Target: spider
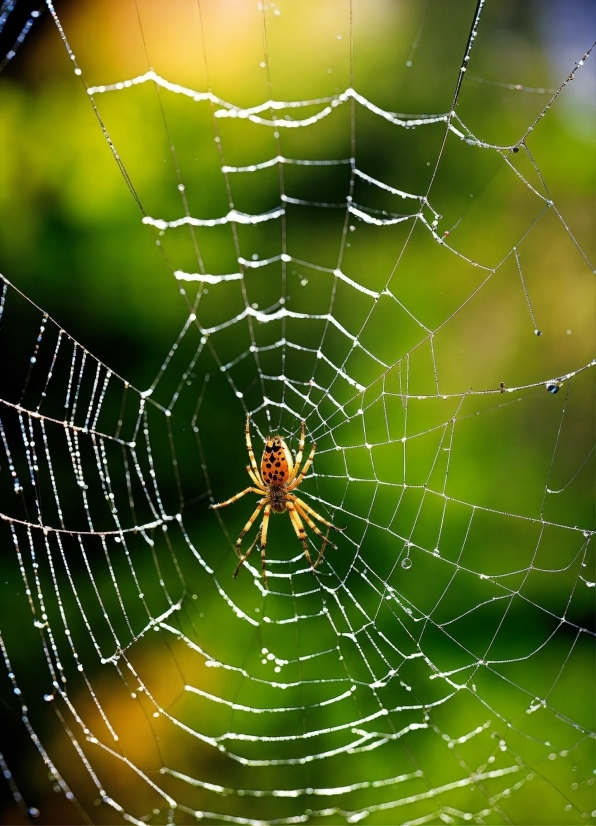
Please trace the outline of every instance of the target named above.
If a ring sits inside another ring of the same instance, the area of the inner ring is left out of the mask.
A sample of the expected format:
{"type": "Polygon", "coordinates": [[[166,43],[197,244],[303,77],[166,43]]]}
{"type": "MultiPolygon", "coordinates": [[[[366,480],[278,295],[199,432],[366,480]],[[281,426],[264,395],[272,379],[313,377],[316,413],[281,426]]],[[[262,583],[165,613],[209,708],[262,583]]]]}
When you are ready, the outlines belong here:
{"type": "Polygon", "coordinates": [[[250,432],[250,415],[246,417],[245,433],[250,464],[245,467],[254,484],[222,503],[209,505],[213,509],[226,507],[248,493],[252,492],[262,496],[255,510],[236,540],[236,551],[240,559],[233,575],[234,579],[258,542],[260,546],[263,581],[267,587],[266,564],[266,550],[268,526],[271,511],[278,513],[288,512],[294,530],[301,544],[308,563],[314,572],[323,556],[326,545],[337,546],[325,535],[318,528],[311,517],[315,518],[329,529],[342,530],[325,519],[301,499],[291,493],[300,485],[311,465],[316,449],[314,442],[309,456],[301,471],[300,467],[305,443],[305,422],[301,422],[301,434],[298,452],[294,460],[285,440],[280,435],[270,436],[266,440],[259,473],[253,450],[250,432]],[[317,559],[313,565],[308,549],[303,519],[316,535],[324,540],[317,559]],[[261,526],[254,541],[246,553],[241,555],[241,543],[264,506],[265,510],[261,526]]]}

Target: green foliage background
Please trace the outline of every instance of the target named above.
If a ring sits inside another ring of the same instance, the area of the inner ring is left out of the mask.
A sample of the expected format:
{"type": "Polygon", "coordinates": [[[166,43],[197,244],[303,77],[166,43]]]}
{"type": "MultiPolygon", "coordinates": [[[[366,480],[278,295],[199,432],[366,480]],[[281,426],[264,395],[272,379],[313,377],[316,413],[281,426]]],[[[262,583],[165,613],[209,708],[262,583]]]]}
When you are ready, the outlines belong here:
{"type": "MultiPolygon", "coordinates": [[[[541,336],[535,334],[513,256],[467,304],[484,276],[439,246],[418,226],[403,250],[409,227],[375,229],[356,222],[341,269],[373,290],[388,284],[399,300],[431,330],[455,314],[433,339],[443,394],[531,384],[581,368],[594,357],[594,276],[577,246],[594,262],[594,69],[592,57],[528,138],[526,144],[575,240],[506,166],[501,155],[449,136],[430,198],[453,247],[488,267],[496,267],[516,243],[541,336]]],[[[2,273],[94,355],[140,390],[150,385],[189,314],[171,269],[197,269],[191,242],[177,230],[160,238],[144,225],[48,13],[0,80],[0,259],[2,273]]],[[[582,739],[561,715],[593,731],[593,639],[559,623],[561,616],[586,629],[593,626],[593,593],[578,577],[594,580],[593,570],[570,567],[567,580],[533,571],[528,580],[507,579],[528,601],[510,613],[497,641],[506,680],[478,685],[478,695],[529,735],[507,734],[503,720],[493,726],[537,776],[484,822],[581,823],[593,805],[593,738],[582,739]],[[552,701],[560,713],[528,716],[507,680],[540,698],[562,672],[552,701]],[[571,750],[567,760],[548,761],[553,750],[571,750]]],[[[124,80],[153,68],[163,77],[247,107],[268,99],[260,15],[255,2],[204,2],[202,42],[195,4],[185,0],[135,2],[89,0],[56,5],[87,86],[124,80]]],[[[465,402],[457,428],[448,492],[454,499],[509,513],[540,517],[546,478],[553,490],[565,486],[594,445],[594,380],[589,369],[553,398],[540,385],[514,410],[495,395],[465,402]]],[[[514,146],[545,105],[551,94],[480,83],[477,78],[541,89],[557,87],[589,44],[587,5],[488,1],[456,112],[474,135],[489,143],[514,146]]],[[[223,216],[229,208],[209,107],[146,85],[95,97],[103,120],[148,215],[170,219],[181,215],[176,162],[181,170],[192,215],[223,216]]],[[[354,87],[386,110],[413,113],[448,112],[475,4],[456,0],[426,2],[354,2],[354,87]]],[[[349,7],[346,1],[308,2],[267,6],[267,40],[273,99],[309,99],[341,92],[349,85],[349,7]]],[[[34,637],[7,531],[0,552],[0,625],[16,671],[31,693],[31,714],[41,736],[93,822],[111,823],[115,813],[93,804],[94,796],[60,724],[41,701],[39,639],[34,637]]],[[[248,574],[228,583],[235,563],[231,545],[208,510],[200,455],[187,426],[205,374],[217,366],[201,362],[188,391],[194,399],[176,408],[187,531],[230,594],[252,616],[282,608],[253,587],[248,574]]],[[[239,787],[254,784],[254,776],[207,749],[161,733],[159,746],[145,717],[127,710],[117,679],[97,663],[91,672],[106,708],[120,727],[122,750],[156,776],[170,753],[192,774],[239,787]]],[[[356,163],[370,175],[411,192],[426,192],[443,139],[444,124],[402,131],[356,106],[356,163]]],[[[178,541],[175,548],[188,586],[189,616],[223,661],[258,662],[261,643],[292,657],[297,642],[271,628],[254,632],[233,621],[213,584],[178,541]]],[[[422,739],[388,754],[383,749],[315,772],[269,768],[258,780],[267,788],[333,785],[388,776],[420,764],[431,786],[453,778],[444,743],[422,739]]],[[[566,532],[551,536],[535,557],[536,528],[485,515],[466,550],[466,565],[489,574],[568,564],[577,549],[566,532]]],[[[204,399],[201,426],[210,482],[218,502],[244,487],[243,407],[216,374],[204,399]]],[[[235,727],[228,718],[180,696],[185,679],[215,693],[231,690],[220,676],[200,674],[187,650],[144,638],[134,651],[164,703],[203,730],[235,727]]],[[[54,790],[22,727],[5,677],[0,678],[0,748],[44,823],[81,822],[85,816],[54,790]]],[[[297,257],[335,267],[344,213],[288,206],[288,250],[297,257]]],[[[281,130],[281,147],[288,158],[350,157],[350,107],[346,105],[315,127],[281,130]]],[[[545,520],[594,529],[593,455],[563,495],[546,499],[545,520]]],[[[227,164],[259,163],[277,153],[270,128],[221,119],[219,125],[227,164]]],[[[286,167],[286,190],[295,197],[332,202],[345,200],[348,168],[286,167]]],[[[366,328],[363,343],[394,364],[419,342],[420,328],[379,311],[366,328]]],[[[448,566],[413,555],[412,578],[396,585],[424,614],[431,614],[450,575],[448,566]]],[[[437,444],[430,439],[411,449],[408,480],[399,480],[399,456],[383,451],[374,471],[394,482],[441,487],[445,467],[426,477],[437,444]]],[[[255,214],[279,204],[279,177],[276,168],[231,180],[236,209],[255,214]]],[[[287,275],[290,308],[315,313],[329,309],[330,281],[298,266],[287,275]]],[[[150,812],[156,801],[106,755],[96,757],[114,797],[137,816],[150,812]]],[[[230,227],[196,231],[208,273],[237,271],[230,227]]],[[[242,256],[264,258],[281,252],[278,223],[238,228],[242,256]]],[[[458,699],[433,719],[456,737],[489,719],[487,710],[458,699]]],[[[490,607],[459,627],[458,638],[479,657],[501,614],[490,607]]],[[[203,303],[205,324],[243,309],[236,282],[213,289],[203,303]]],[[[380,576],[388,578],[400,546],[383,534],[367,540],[363,552],[380,576]]],[[[339,482],[321,482],[327,501],[344,501],[346,511],[359,515],[368,508],[366,488],[339,482]]],[[[432,362],[423,346],[411,356],[412,393],[433,392],[432,362]]],[[[265,308],[279,298],[279,282],[254,271],[248,283],[249,300],[265,308]]],[[[15,300],[16,319],[3,340],[4,354],[25,347],[34,325],[15,300]]],[[[158,423],[156,453],[165,500],[176,502],[169,447],[158,423]]],[[[453,510],[441,554],[453,562],[462,549],[467,515],[453,510]]],[[[412,406],[412,425],[424,430],[456,413],[444,404],[412,406]]],[[[250,409],[260,404],[254,365],[245,360],[234,377],[250,409]]],[[[287,559],[295,554],[290,529],[279,520],[272,527],[269,554],[287,559]]],[[[339,288],[333,314],[347,324],[363,321],[365,308],[339,288]]],[[[428,628],[427,651],[445,669],[458,666],[458,655],[428,628]]],[[[237,355],[250,344],[235,328],[216,340],[223,359],[237,355]]],[[[22,364],[8,356],[1,365],[6,399],[22,381],[22,364]]],[[[272,818],[294,813],[289,803],[264,800],[249,816],[272,818]]],[[[415,540],[429,549],[439,513],[425,513],[415,540]]],[[[6,789],[0,790],[0,822],[13,823],[21,816],[6,789]]],[[[451,596],[477,606],[484,593],[472,578],[451,596]]],[[[250,513],[248,504],[225,516],[232,540],[250,513]]],[[[303,647],[325,648],[324,624],[303,633],[303,647]]],[[[362,187],[357,193],[373,208],[393,210],[394,203],[362,187]]],[[[466,754],[471,766],[487,753],[490,728],[466,754]]],[[[357,425],[336,431],[340,445],[363,445],[357,425]]],[[[477,791],[460,791],[448,802],[474,812],[477,791]]],[[[305,346],[321,337],[316,323],[292,331],[305,346]]],[[[535,187],[541,183],[523,151],[514,160],[535,187]]],[[[351,364],[365,386],[377,377],[369,363],[351,364]]],[[[346,356],[344,343],[331,339],[326,353],[339,364],[346,356]]],[[[367,457],[354,450],[350,474],[365,475],[367,457]]],[[[425,801],[407,810],[411,821],[437,808],[425,801]]],[[[319,703],[322,697],[306,682],[299,703],[319,703]]],[[[323,443],[319,472],[338,472],[323,443]]],[[[310,376],[311,364],[298,355],[289,370],[310,376]]],[[[284,413],[278,424],[296,436],[299,424],[284,413]]],[[[265,689],[243,697],[258,706],[269,701],[265,689]]],[[[396,823],[391,811],[370,816],[369,823],[396,823]]],[[[340,550],[333,562],[343,571],[354,554],[340,550]]],[[[419,500],[404,503],[403,518],[411,522],[419,500]]],[[[359,522],[348,517],[347,534],[358,542],[359,522]]],[[[246,802],[225,801],[229,811],[242,816],[246,802]]],[[[197,808],[214,806],[207,792],[197,793],[197,808]]],[[[367,434],[381,433],[372,405],[367,434]]],[[[167,402],[169,372],[154,398],[167,402]]],[[[74,500],[64,505],[69,519],[81,519],[74,500]]],[[[366,791],[357,806],[377,802],[377,792],[366,791]]],[[[329,712],[324,725],[340,723],[342,711],[329,712]]],[[[144,564],[150,592],[153,560],[147,556],[144,564]]],[[[324,387],[331,381],[322,366],[317,376],[324,387]]],[[[258,334],[279,339],[278,326],[258,334]]],[[[257,732],[276,732],[270,719],[257,732]]],[[[122,590],[133,592],[122,568],[122,590]]],[[[345,822],[338,813],[319,822],[345,822]]],[[[163,808],[151,822],[167,822],[163,808]]],[[[116,595],[106,602],[116,614],[116,595]]],[[[358,669],[356,653],[345,656],[358,669]]]]}

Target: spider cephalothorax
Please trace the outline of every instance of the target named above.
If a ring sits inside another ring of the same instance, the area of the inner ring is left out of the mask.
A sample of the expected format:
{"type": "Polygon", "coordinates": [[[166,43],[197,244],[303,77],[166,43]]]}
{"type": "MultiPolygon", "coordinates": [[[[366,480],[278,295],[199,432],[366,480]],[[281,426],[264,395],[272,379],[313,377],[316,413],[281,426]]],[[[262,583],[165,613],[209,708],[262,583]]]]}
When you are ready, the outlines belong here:
{"type": "Polygon", "coordinates": [[[295,461],[284,439],[278,435],[268,437],[265,443],[260,470],[257,466],[252,446],[250,432],[250,417],[247,416],[245,429],[246,441],[250,462],[246,469],[254,484],[224,502],[209,506],[214,509],[228,506],[249,492],[253,492],[263,497],[259,502],[256,509],[240,534],[236,543],[236,550],[240,560],[234,573],[234,578],[258,542],[260,546],[263,578],[266,584],[265,553],[270,512],[282,513],[288,511],[293,528],[302,544],[305,555],[314,571],[322,558],[327,543],[337,547],[314,524],[312,517],[328,527],[341,530],[322,517],[305,502],[291,493],[300,485],[311,465],[317,445],[312,446],[311,452],[302,469],[300,470],[305,441],[305,421],[301,426],[301,435],[298,452],[295,461]],[[303,521],[324,541],[315,564],[313,564],[308,549],[303,521]],[[241,542],[264,506],[265,509],[261,526],[253,543],[244,555],[240,554],[241,542]]]}

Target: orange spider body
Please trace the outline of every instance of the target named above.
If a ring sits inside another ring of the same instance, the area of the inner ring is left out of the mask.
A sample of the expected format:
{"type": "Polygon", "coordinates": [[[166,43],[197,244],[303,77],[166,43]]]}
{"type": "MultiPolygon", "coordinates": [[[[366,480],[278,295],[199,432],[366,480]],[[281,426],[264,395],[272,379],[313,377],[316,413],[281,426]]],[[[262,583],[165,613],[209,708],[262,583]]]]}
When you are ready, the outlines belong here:
{"type": "Polygon", "coordinates": [[[245,431],[246,442],[250,463],[246,469],[254,485],[247,488],[224,502],[209,506],[214,509],[228,506],[246,494],[252,492],[262,497],[251,517],[240,534],[236,543],[236,550],[240,560],[234,573],[234,578],[258,542],[260,545],[263,578],[266,584],[265,553],[270,512],[281,513],[288,512],[294,530],[303,547],[305,555],[313,570],[318,566],[327,544],[337,547],[316,527],[311,516],[330,528],[341,530],[322,517],[305,502],[292,493],[300,484],[311,466],[316,448],[314,443],[304,466],[300,469],[305,441],[305,422],[302,422],[299,448],[295,461],[284,439],[279,435],[267,437],[262,457],[260,472],[255,459],[250,434],[250,419],[247,415],[245,431]],[[308,549],[303,521],[319,536],[323,539],[323,544],[315,563],[313,565],[308,549]],[[244,555],[240,555],[240,547],[243,539],[264,506],[264,513],[261,526],[253,543],[244,555]]]}
{"type": "Polygon", "coordinates": [[[271,502],[271,507],[274,512],[282,513],[287,510],[284,487],[292,474],[294,464],[292,455],[283,438],[279,436],[267,438],[261,462],[261,476],[266,485],[270,486],[271,502]]]}

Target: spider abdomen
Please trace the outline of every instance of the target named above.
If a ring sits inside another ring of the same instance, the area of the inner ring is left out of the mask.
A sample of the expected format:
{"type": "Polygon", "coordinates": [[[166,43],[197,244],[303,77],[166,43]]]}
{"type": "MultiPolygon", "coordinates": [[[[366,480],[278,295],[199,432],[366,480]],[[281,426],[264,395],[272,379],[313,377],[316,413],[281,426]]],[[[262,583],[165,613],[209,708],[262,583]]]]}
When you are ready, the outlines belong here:
{"type": "Polygon", "coordinates": [[[274,436],[267,439],[261,461],[261,475],[266,485],[274,487],[280,487],[286,484],[289,479],[293,466],[293,460],[292,455],[285,442],[280,436],[274,436]]]}

